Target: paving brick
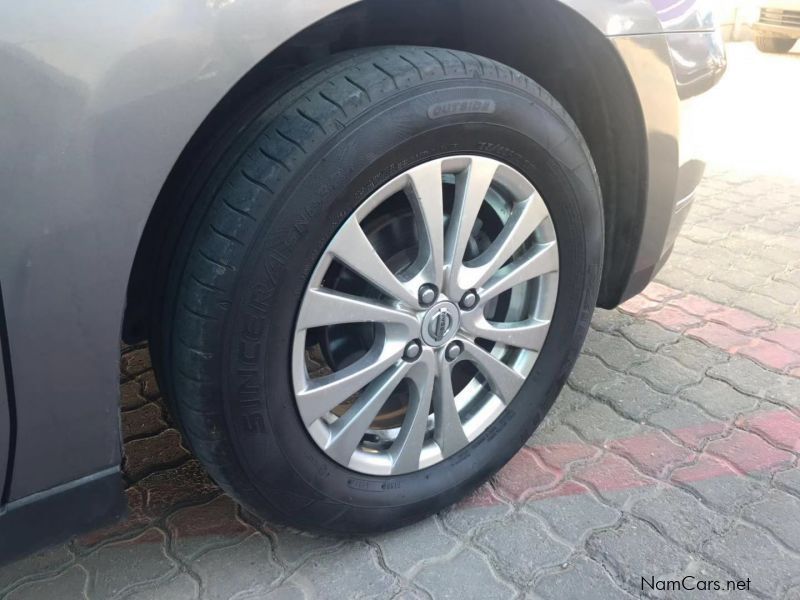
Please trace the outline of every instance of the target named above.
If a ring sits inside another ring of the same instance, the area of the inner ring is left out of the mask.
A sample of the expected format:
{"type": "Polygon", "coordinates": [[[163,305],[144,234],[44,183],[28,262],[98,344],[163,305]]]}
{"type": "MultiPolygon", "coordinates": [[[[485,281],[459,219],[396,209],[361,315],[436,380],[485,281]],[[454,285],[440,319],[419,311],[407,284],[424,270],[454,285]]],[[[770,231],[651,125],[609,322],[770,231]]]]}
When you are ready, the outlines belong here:
{"type": "Polygon", "coordinates": [[[791,366],[800,365],[800,354],[786,348],[776,343],[763,340],[754,340],[750,345],[739,349],[739,353],[751,358],[760,364],[770,369],[781,371],[791,366]]]}
{"type": "Polygon", "coordinates": [[[155,403],[150,403],[135,409],[123,412],[121,416],[123,438],[126,442],[132,438],[156,434],[166,429],[167,425],[163,418],[163,413],[161,407],[155,403]]]}
{"type": "Polygon", "coordinates": [[[169,429],[155,436],[131,441],[125,447],[125,472],[131,480],[136,481],[159,467],[177,463],[189,457],[189,452],[183,447],[180,434],[175,429],[169,429]]]}
{"type": "Polygon", "coordinates": [[[644,296],[640,295],[627,301],[620,306],[619,305],[619,310],[625,313],[637,316],[641,316],[645,312],[657,308],[661,304],[644,296]]]}
{"type": "Polygon", "coordinates": [[[91,575],[92,584],[89,595],[93,598],[111,598],[134,586],[166,578],[178,572],[178,565],[166,553],[167,536],[159,529],[148,529],[143,533],[131,539],[111,543],[102,547],[83,559],[82,563],[91,575]],[[124,568],[118,567],[124,564],[124,568]]]}
{"type": "Polygon", "coordinates": [[[145,502],[145,514],[151,517],[159,517],[180,504],[187,503],[198,503],[209,499],[219,493],[219,489],[209,478],[198,462],[193,459],[176,468],[159,471],[148,476],[141,480],[138,485],[144,494],[145,502]]]}
{"type": "Polygon", "coordinates": [[[275,555],[280,563],[293,567],[305,561],[311,556],[328,553],[335,550],[343,545],[343,540],[311,532],[301,531],[288,527],[268,524],[261,528],[268,528],[274,532],[274,539],[275,555]]]}
{"type": "Polygon", "coordinates": [[[800,454],[800,417],[787,410],[775,410],[750,414],[737,421],[737,425],[757,433],[768,440],[773,445],[800,454]]]}
{"type": "Polygon", "coordinates": [[[662,478],[675,467],[691,461],[695,455],[692,451],[669,440],[663,433],[653,430],[632,438],[616,440],[608,444],[609,449],[625,457],[641,471],[646,474],[656,478],[662,478]]]}
{"type": "Polygon", "coordinates": [[[608,566],[627,590],[638,595],[641,588],[641,575],[652,575],[659,578],[681,573],[690,560],[685,551],[681,549],[657,533],[651,526],[635,520],[627,520],[617,528],[601,531],[591,536],[586,545],[589,555],[595,560],[608,566]]]}
{"type": "Polygon", "coordinates": [[[489,484],[484,484],[475,492],[454,506],[442,512],[441,517],[447,527],[461,534],[467,534],[477,527],[502,518],[511,512],[512,507],[494,494],[489,484]]]}
{"type": "Polygon", "coordinates": [[[779,485],[778,486],[789,490],[796,495],[800,496],[800,469],[796,468],[793,468],[776,473],[772,481],[779,485]]]}
{"type": "Polygon", "coordinates": [[[429,518],[417,524],[376,537],[372,540],[380,547],[383,559],[387,567],[395,572],[410,576],[413,568],[422,562],[446,555],[454,549],[458,543],[454,538],[444,533],[435,519],[429,518]]]}
{"type": "Polygon", "coordinates": [[[633,420],[640,421],[650,414],[671,405],[672,397],[657,391],[640,379],[632,376],[619,375],[606,382],[600,383],[594,390],[594,395],[613,407],[616,411],[633,420]]]}
{"type": "Polygon", "coordinates": [[[194,600],[199,598],[200,590],[198,584],[192,577],[185,573],[181,573],[165,583],[158,584],[151,587],[146,587],[138,589],[129,595],[125,595],[125,600],[194,600]]]}
{"type": "Polygon", "coordinates": [[[334,553],[315,556],[304,563],[288,580],[305,591],[308,598],[313,598],[323,600],[362,597],[391,597],[399,591],[399,584],[396,578],[380,567],[372,549],[364,543],[354,543],[345,546],[334,553]]]}
{"type": "Polygon", "coordinates": [[[701,317],[694,316],[679,309],[671,306],[665,306],[656,310],[647,313],[646,318],[671,331],[682,332],[689,328],[699,325],[702,321],[701,317]]]}
{"type": "Polygon", "coordinates": [[[121,384],[120,389],[120,407],[122,411],[131,410],[139,407],[145,404],[146,400],[140,394],[141,389],[140,385],[137,381],[133,380],[121,384]]]}
{"type": "Polygon", "coordinates": [[[747,578],[751,580],[752,589],[770,597],[775,597],[776,591],[782,587],[788,573],[796,573],[800,563],[795,557],[787,555],[774,541],[770,534],[740,523],[724,535],[709,542],[706,546],[706,554],[715,562],[735,573],[742,579],[747,578]]]}
{"type": "Polygon", "coordinates": [[[541,461],[561,476],[567,469],[578,461],[590,459],[599,455],[601,450],[593,446],[586,444],[571,430],[562,425],[553,430],[553,436],[548,436],[546,431],[539,435],[534,435],[532,439],[533,443],[529,444],[541,461]]]}
{"type": "Polygon", "coordinates": [[[724,422],[710,419],[693,404],[674,397],[670,406],[648,416],[647,421],[667,431],[674,437],[678,439],[689,448],[696,450],[702,449],[708,439],[721,435],[727,429],[724,422]]]}
{"type": "Polygon", "coordinates": [[[86,589],[88,574],[84,568],[79,565],[74,565],[56,576],[46,579],[27,583],[15,589],[5,596],[5,600],[59,600],[67,598],[71,600],[89,599],[86,589]]]}
{"type": "Polygon", "coordinates": [[[732,526],[733,519],[724,516],[706,507],[694,496],[689,493],[673,487],[663,488],[657,495],[640,500],[634,505],[632,511],[635,515],[649,522],[679,545],[687,548],[692,552],[699,552],[707,541],[723,533],[732,526]]]}
{"type": "Polygon", "coordinates": [[[507,498],[518,501],[535,490],[553,486],[559,478],[540,461],[530,449],[524,448],[511,459],[493,478],[494,487],[499,493],[507,498]]]}
{"type": "Polygon", "coordinates": [[[708,319],[712,321],[726,326],[737,331],[748,334],[771,327],[771,322],[745,311],[727,307],[720,307],[720,309],[708,315],[708,319]]]}
{"type": "Polygon", "coordinates": [[[125,353],[121,357],[120,364],[121,376],[131,378],[137,376],[151,368],[149,351],[145,348],[141,349],[135,349],[125,353]]]}
{"type": "Polygon", "coordinates": [[[203,597],[208,600],[227,600],[244,592],[251,597],[257,597],[266,593],[281,574],[281,569],[273,562],[269,541],[264,535],[257,533],[251,535],[244,540],[232,546],[210,550],[191,563],[191,567],[201,579],[204,592],[203,597]],[[236,573],[235,577],[219,576],[226,573],[236,573]]]}
{"type": "Polygon", "coordinates": [[[584,347],[585,351],[598,357],[604,362],[616,370],[623,371],[647,358],[647,353],[620,336],[596,331],[591,328],[584,347]]]}
{"type": "Polygon", "coordinates": [[[254,530],[239,519],[236,512],[236,504],[230,497],[222,495],[203,505],[184,508],[170,515],[166,522],[167,529],[171,537],[173,552],[181,559],[188,560],[211,548],[222,546],[231,545],[240,541],[254,530]]]}
{"type": "Polygon", "coordinates": [[[756,435],[744,431],[734,430],[730,436],[710,442],[706,448],[706,452],[724,458],[742,472],[752,475],[768,474],[780,468],[790,465],[794,457],[788,452],[773,447],[756,435]]]}
{"type": "Polygon", "coordinates": [[[571,548],[549,536],[539,518],[523,513],[517,513],[502,521],[486,526],[475,539],[495,557],[495,565],[502,575],[521,585],[527,585],[532,581],[535,574],[544,567],[560,564],[572,553],[571,548]]]}
{"type": "Polygon", "coordinates": [[[750,292],[746,294],[741,294],[735,298],[732,302],[735,306],[772,321],[783,321],[786,316],[790,313],[792,307],[780,303],[767,296],[750,292]]]}
{"type": "Polygon", "coordinates": [[[651,282],[642,293],[645,297],[658,302],[662,302],[682,295],[681,291],[670,287],[657,282],[651,282]]]}
{"type": "Polygon", "coordinates": [[[413,580],[435,598],[443,600],[484,600],[488,598],[508,598],[514,596],[514,590],[507,584],[499,580],[494,574],[485,557],[473,550],[467,549],[450,560],[433,564],[425,567],[413,580]]]}
{"type": "Polygon", "coordinates": [[[648,490],[655,485],[656,481],[638,472],[631,463],[624,459],[608,452],[599,461],[590,464],[577,466],[572,472],[572,478],[580,482],[586,483],[605,500],[615,505],[624,504],[634,497],[637,490],[648,490]]]}
{"type": "Polygon", "coordinates": [[[59,545],[39,551],[15,562],[0,565],[0,598],[4,591],[19,583],[36,576],[41,577],[49,573],[54,574],[73,561],[74,556],[67,546],[59,545]]]}
{"type": "Polygon", "coordinates": [[[619,330],[627,339],[636,345],[647,350],[654,352],[664,345],[676,342],[681,337],[678,333],[667,330],[656,324],[645,321],[637,321],[619,330]]]}
{"type": "Polygon", "coordinates": [[[596,444],[601,444],[608,440],[633,435],[639,428],[638,423],[620,416],[603,403],[593,401],[565,415],[564,421],[573,427],[585,439],[596,444]]]}
{"type": "Polygon", "coordinates": [[[138,377],[137,379],[140,383],[142,395],[148,400],[154,400],[160,398],[161,394],[157,382],[154,371],[153,370],[149,370],[138,377]]]}
{"type": "Polygon", "coordinates": [[[763,499],[745,507],[743,513],[744,517],[762,526],[789,547],[796,552],[800,552],[800,513],[800,499],[783,491],[777,490],[769,490],[763,499]]]}
{"type": "Polygon", "coordinates": [[[592,320],[592,327],[597,330],[612,333],[634,322],[634,318],[617,310],[609,310],[597,309],[594,313],[592,320]]]}
{"type": "Polygon", "coordinates": [[[734,469],[720,460],[705,454],[700,456],[695,464],[677,469],[672,473],[671,480],[680,485],[691,490],[707,504],[726,514],[735,514],[739,508],[763,496],[764,490],[764,484],[755,480],[737,473],[734,469]]]}
{"type": "Polygon", "coordinates": [[[657,390],[664,393],[673,394],[682,388],[698,382],[702,379],[702,375],[688,369],[676,361],[663,355],[656,354],[651,356],[648,361],[635,366],[630,370],[631,374],[641,377],[649,383],[657,390]]]}
{"type": "Polygon", "coordinates": [[[734,415],[741,412],[753,409],[758,402],[757,398],[743,394],[724,382],[706,378],[698,384],[685,389],[680,392],[680,397],[694,403],[710,414],[724,420],[731,420],[734,415]]]}
{"type": "Polygon", "coordinates": [[[718,310],[723,307],[719,303],[713,302],[700,296],[690,294],[682,297],[671,299],[667,304],[678,308],[689,314],[702,317],[718,310]]]}
{"type": "Polygon", "coordinates": [[[620,511],[602,503],[584,488],[582,493],[569,494],[527,502],[525,508],[540,516],[557,535],[571,543],[574,547],[578,547],[593,530],[610,526],[617,522],[621,515],[620,511]]]}
{"type": "Polygon", "coordinates": [[[710,376],[727,382],[736,388],[748,394],[763,398],[767,390],[776,387],[776,375],[748,359],[741,357],[734,357],[727,363],[713,367],[707,372],[710,376]]]}
{"type": "Polygon", "coordinates": [[[579,357],[574,369],[569,378],[570,384],[579,390],[585,393],[590,393],[597,384],[613,377],[615,372],[608,368],[599,359],[584,354],[579,357]]]}
{"type": "Polygon", "coordinates": [[[537,597],[552,600],[582,600],[589,598],[596,600],[616,600],[620,598],[632,597],[615,585],[604,569],[600,565],[586,557],[578,557],[571,560],[558,571],[542,577],[534,586],[534,591],[537,597]]]}
{"type": "Polygon", "coordinates": [[[707,323],[699,327],[688,330],[686,333],[689,337],[699,340],[707,344],[724,350],[728,352],[734,352],[740,348],[752,343],[752,338],[720,324],[714,323],[707,323]]]}
{"type": "Polygon", "coordinates": [[[703,373],[712,366],[725,362],[729,359],[730,355],[723,351],[687,337],[683,337],[676,343],[663,346],[659,349],[658,353],[673,359],[689,369],[699,373],[703,373]]]}

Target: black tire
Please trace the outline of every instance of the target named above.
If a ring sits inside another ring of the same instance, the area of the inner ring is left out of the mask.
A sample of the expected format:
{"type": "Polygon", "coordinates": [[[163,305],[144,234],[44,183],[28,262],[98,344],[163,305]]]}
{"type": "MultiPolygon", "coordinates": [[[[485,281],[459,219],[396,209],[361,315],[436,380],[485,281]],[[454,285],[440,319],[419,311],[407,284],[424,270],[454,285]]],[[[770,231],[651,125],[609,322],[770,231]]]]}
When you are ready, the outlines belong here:
{"type": "Polygon", "coordinates": [[[794,46],[797,40],[794,38],[776,37],[764,35],[756,35],[755,40],[756,45],[759,50],[766,53],[788,53],[794,46]]]}
{"type": "Polygon", "coordinates": [[[154,338],[160,376],[187,441],[213,478],[227,491],[262,517],[312,529],[354,534],[392,529],[414,522],[453,503],[484,482],[516,453],[544,417],[570,373],[586,335],[598,292],[603,253],[603,217],[599,185],[590,154],[576,126],[561,106],[534,81],[503,65],[471,54],[431,48],[387,47],[336,57],[303,73],[275,99],[256,99],[255,107],[234,119],[208,170],[200,168],[186,189],[194,205],[172,261],[161,321],[154,338]],[[488,155],[510,164],[536,184],[549,208],[560,243],[559,298],[547,341],[530,377],[500,418],[469,446],[434,466],[406,475],[382,477],[354,473],[328,458],[313,442],[299,418],[292,391],[289,358],[298,303],[315,262],[340,224],[371,191],[414,164],[439,156],[466,153],[488,155]],[[489,99],[478,112],[460,109],[442,117],[428,108],[465,99],[489,99]]]}

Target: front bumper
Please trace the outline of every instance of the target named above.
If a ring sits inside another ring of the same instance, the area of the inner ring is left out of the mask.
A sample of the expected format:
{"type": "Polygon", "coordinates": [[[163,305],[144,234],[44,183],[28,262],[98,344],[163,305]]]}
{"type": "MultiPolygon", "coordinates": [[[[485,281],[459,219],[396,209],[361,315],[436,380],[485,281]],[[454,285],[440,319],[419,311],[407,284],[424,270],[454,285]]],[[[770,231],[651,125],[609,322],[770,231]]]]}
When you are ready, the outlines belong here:
{"type": "Polygon", "coordinates": [[[633,264],[633,269],[619,301],[623,301],[638,294],[649,284],[670,255],[677,236],[690,210],[696,189],[703,176],[705,165],[697,144],[691,141],[698,138],[696,115],[688,114],[694,103],[692,99],[714,87],[724,74],[727,64],[722,37],[717,31],[700,31],[617,37],[612,40],[627,67],[640,100],[646,135],[646,151],[648,167],[647,197],[641,239],[633,264]]]}

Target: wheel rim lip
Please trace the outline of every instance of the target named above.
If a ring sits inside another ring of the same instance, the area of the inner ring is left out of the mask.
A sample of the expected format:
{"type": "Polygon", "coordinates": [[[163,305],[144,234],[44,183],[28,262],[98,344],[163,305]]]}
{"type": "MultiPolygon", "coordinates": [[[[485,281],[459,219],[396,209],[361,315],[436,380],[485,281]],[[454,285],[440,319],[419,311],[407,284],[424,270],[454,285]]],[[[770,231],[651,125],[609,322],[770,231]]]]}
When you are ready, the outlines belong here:
{"type": "MultiPolygon", "coordinates": [[[[383,202],[409,185],[409,173],[416,168],[432,163],[441,163],[443,174],[460,172],[474,158],[487,159],[479,155],[459,155],[426,161],[399,174],[370,195],[353,210],[330,240],[314,268],[304,291],[303,299],[298,309],[298,315],[310,290],[321,285],[322,280],[334,261],[330,248],[335,238],[351,218],[362,221],[383,202]]],[[[374,453],[358,447],[346,464],[329,454],[325,449],[331,434],[329,423],[321,418],[304,427],[323,453],[342,466],[365,475],[394,476],[423,470],[440,462],[446,458],[435,441],[427,440],[421,452],[418,468],[400,472],[392,471],[391,457],[386,453],[374,453]]],[[[455,397],[459,412],[474,402],[479,395],[484,395],[484,400],[462,424],[469,445],[483,433],[505,410],[508,404],[474,377],[455,397]]],[[[537,319],[552,320],[557,299],[560,265],[555,270],[537,277],[540,282],[532,306],[537,319]]],[[[545,241],[553,243],[557,247],[557,239],[549,210],[532,182],[507,163],[491,158],[503,170],[502,183],[518,190],[532,189],[544,206],[547,214],[546,223],[542,224],[545,241]]],[[[430,308],[416,313],[419,323],[418,335],[423,339],[422,359],[430,352],[443,351],[451,341],[458,338],[458,328],[453,336],[438,344],[428,344],[423,335],[425,318],[435,308],[444,302],[454,305],[462,323],[468,319],[480,318],[479,311],[464,310],[459,307],[459,302],[441,294],[430,308]]],[[[296,404],[298,391],[308,382],[305,359],[306,330],[296,328],[292,347],[291,370],[296,404]]],[[[507,364],[515,371],[527,378],[537,361],[539,352],[521,349],[507,364]]],[[[492,351],[493,355],[503,354],[505,345],[498,343],[492,351]]],[[[389,435],[399,432],[400,428],[387,431],[389,435]]],[[[433,414],[428,416],[428,427],[432,422],[433,414]]],[[[464,360],[463,354],[454,363],[464,360]]]]}

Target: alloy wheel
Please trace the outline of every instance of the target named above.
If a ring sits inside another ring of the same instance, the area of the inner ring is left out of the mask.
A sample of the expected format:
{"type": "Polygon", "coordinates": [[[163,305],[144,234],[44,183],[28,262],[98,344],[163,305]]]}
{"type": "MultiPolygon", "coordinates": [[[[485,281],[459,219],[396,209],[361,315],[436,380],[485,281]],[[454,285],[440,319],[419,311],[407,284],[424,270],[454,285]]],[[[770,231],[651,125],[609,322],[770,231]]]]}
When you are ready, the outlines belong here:
{"type": "Polygon", "coordinates": [[[426,468],[458,452],[484,432],[505,410],[532,371],[548,332],[557,301],[559,257],[555,232],[546,204],[531,182],[506,163],[480,156],[456,156],[432,160],[405,171],[365,199],[341,226],[320,257],[307,285],[297,317],[291,362],[294,393],[299,414],[312,439],[331,459],[357,472],[373,475],[399,475],[426,468]]]}

